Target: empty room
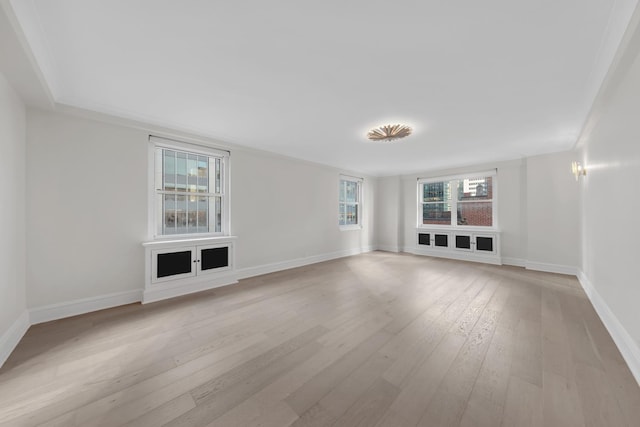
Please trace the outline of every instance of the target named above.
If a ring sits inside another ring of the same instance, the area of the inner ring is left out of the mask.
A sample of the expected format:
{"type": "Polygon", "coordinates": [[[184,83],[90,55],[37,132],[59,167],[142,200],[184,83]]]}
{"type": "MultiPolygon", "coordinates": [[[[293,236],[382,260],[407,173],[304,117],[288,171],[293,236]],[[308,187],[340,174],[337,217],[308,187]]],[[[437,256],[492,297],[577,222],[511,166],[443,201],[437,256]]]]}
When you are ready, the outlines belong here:
{"type": "Polygon", "coordinates": [[[0,426],[96,427],[137,426],[346,426],[385,427],[640,426],[640,287],[638,277],[640,230],[640,7],[636,0],[506,1],[295,1],[0,0],[0,426]]]}

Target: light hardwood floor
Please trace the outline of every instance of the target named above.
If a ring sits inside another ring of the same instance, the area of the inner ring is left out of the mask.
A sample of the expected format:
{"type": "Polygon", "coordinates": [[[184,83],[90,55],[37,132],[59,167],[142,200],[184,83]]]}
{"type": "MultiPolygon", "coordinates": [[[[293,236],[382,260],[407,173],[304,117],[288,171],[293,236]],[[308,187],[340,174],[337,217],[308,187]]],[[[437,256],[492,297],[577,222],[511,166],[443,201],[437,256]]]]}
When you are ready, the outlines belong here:
{"type": "Polygon", "coordinates": [[[232,286],[146,306],[135,304],[31,327],[0,373],[0,425],[17,426],[350,426],[640,426],[640,389],[575,278],[520,269],[380,252],[375,252],[249,279],[232,286]]]}

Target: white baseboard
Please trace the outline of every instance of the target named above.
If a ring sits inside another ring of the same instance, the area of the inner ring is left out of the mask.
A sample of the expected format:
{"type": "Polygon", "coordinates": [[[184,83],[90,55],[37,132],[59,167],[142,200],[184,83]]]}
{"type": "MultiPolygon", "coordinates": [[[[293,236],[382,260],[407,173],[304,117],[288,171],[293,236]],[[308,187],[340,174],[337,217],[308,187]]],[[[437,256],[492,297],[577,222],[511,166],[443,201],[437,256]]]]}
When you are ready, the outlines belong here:
{"type": "Polygon", "coordinates": [[[316,263],[363,253],[373,250],[371,247],[363,247],[318,255],[286,261],[262,265],[236,270],[233,275],[223,277],[218,279],[176,288],[168,287],[151,291],[144,291],[142,300],[144,304],[183,295],[238,283],[238,280],[304,266],[316,263]]]}
{"type": "Polygon", "coordinates": [[[560,265],[556,264],[540,263],[536,262],[526,261],[525,264],[526,269],[545,272],[556,273],[577,276],[578,274],[578,268],[573,266],[560,265]]]}
{"type": "Polygon", "coordinates": [[[168,285],[156,290],[149,291],[135,290],[115,293],[44,306],[26,310],[0,338],[0,367],[3,365],[31,325],[37,324],[119,306],[143,301],[147,303],[236,283],[238,278],[246,278],[254,276],[288,269],[372,251],[373,247],[362,247],[287,261],[242,269],[233,274],[213,280],[209,280],[187,286],[174,287],[168,285]]]}
{"type": "Polygon", "coordinates": [[[377,245],[375,249],[377,250],[389,252],[397,253],[401,252],[401,248],[399,246],[385,245],[377,245]]]}
{"type": "Polygon", "coordinates": [[[614,341],[632,373],[640,386],[640,348],[637,343],[624,327],[587,277],[583,271],[579,271],[577,277],[593,306],[614,341]]]}
{"type": "MultiPolygon", "coordinates": [[[[403,252],[410,253],[417,255],[424,255],[436,257],[453,259],[477,262],[486,263],[497,265],[507,265],[521,267],[531,270],[577,276],[578,272],[578,267],[555,264],[532,262],[520,258],[504,257],[484,257],[480,255],[463,253],[462,254],[451,251],[443,252],[439,252],[438,250],[420,249],[414,247],[406,246],[399,249],[403,252]]],[[[382,250],[387,250],[380,247],[378,248],[382,250]]]]}
{"type": "MultiPolygon", "coordinates": [[[[121,292],[60,303],[34,308],[29,310],[26,324],[36,324],[128,304],[138,302],[149,303],[169,298],[237,283],[238,279],[274,272],[338,258],[354,255],[371,251],[372,247],[363,247],[281,262],[242,269],[231,275],[214,280],[209,280],[175,288],[170,285],[164,286],[152,291],[137,290],[121,292]]],[[[0,347],[0,356],[2,351],[3,347],[0,347]]]]}
{"type": "Polygon", "coordinates": [[[243,279],[284,270],[301,267],[307,265],[360,254],[372,251],[373,247],[367,246],[368,247],[357,248],[334,252],[280,262],[245,268],[237,270],[238,279],[243,279]]]}
{"type": "Polygon", "coordinates": [[[526,260],[518,258],[506,257],[502,257],[502,264],[505,265],[520,267],[526,267],[526,260]]]}
{"type": "Polygon", "coordinates": [[[0,336],[0,368],[4,364],[18,344],[30,326],[29,315],[29,311],[25,310],[20,315],[5,333],[0,336]]]}
{"type": "Polygon", "coordinates": [[[100,296],[81,299],[29,309],[30,324],[36,324],[73,316],[141,301],[141,290],[128,291],[115,293],[100,296]]]}
{"type": "Polygon", "coordinates": [[[145,304],[176,297],[221,287],[238,283],[237,276],[234,271],[221,277],[204,277],[205,280],[186,284],[173,284],[170,282],[160,283],[152,285],[150,289],[144,289],[142,297],[142,303],[145,304]]]}
{"type": "Polygon", "coordinates": [[[437,249],[426,249],[411,247],[403,247],[403,252],[410,253],[416,255],[421,255],[449,259],[474,262],[497,265],[501,265],[501,258],[498,256],[486,256],[465,252],[460,253],[449,250],[446,251],[437,249]]]}

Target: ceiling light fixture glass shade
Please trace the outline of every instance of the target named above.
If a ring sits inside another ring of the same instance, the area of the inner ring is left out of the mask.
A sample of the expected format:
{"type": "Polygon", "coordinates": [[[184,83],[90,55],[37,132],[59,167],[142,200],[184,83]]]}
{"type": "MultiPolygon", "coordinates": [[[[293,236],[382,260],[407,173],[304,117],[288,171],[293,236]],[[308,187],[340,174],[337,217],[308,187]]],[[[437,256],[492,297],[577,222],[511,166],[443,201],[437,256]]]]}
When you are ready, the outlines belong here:
{"type": "Polygon", "coordinates": [[[381,126],[372,130],[368,132],[367,136],[369,140],[376,141],[391,141],[409,136],[412,132],[412,128],[408,126],[399,124],[389,125],[381,126]]]}

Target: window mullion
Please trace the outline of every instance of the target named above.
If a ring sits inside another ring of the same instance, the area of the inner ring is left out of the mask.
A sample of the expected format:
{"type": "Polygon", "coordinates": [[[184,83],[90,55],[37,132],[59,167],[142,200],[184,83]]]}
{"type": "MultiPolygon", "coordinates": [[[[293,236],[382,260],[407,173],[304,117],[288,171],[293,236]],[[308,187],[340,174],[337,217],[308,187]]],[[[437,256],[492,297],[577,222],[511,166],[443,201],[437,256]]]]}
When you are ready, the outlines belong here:
{"type": "MultiPolygon", "coordinates": [[[[213,181],[214,187],[214,192],[220,192],[220,196],[215,197],[219,197],[220,203],[220,231],[226,234],[225,226],[226,220],[225,205],[225,201],[222,195],[226,192],[224,190],[226,183],[224,179],[224,170],[223,172],[224,162],[220,161],[219,163],[217,160],[213,162],[214,164],[214,177],[213,181]],[[218,171],[220,175],[219,191],[217,187],[218,171]],[[218,164],[219,166],[219,172],[218,169],[218,164]]],[[[214,228],[217,232],[217,213],[218,199],[214,198],[214,206],[216,207],[213,214],[215,223],[214,228]]]]}
{"type": "MultiPolygon", "coordinates": [[[[173,211],[174,219],[173,224],[174,234],[178,233],[177,232],[178,217],[177,214],[178,199],[177,194],[174,194],[173,199],[173,207],[174,213],[173,211]]],[[[174,160],[174,189],[178,189],[178,164],[177,151],[173,151],[174,160]]]]}
{"type": "Polygon", "coordinates": [[[345,195],[345,225],[351,225],[348,218],[350,202],[347,201],[348,188],[349,186],[348,181],[345,181],[344,185],[345,189],[344,193],[345,195]]]}
{"type": "Polygon", "coordinates": [[[153,144],[155,162],[153,195],[159,200],[154,204],[154,211],[159,211],[152,217],[156,223],[153,233],[157,236],[188,235],[206,233],[227,233],[229,228],[225,223],[229,219],[224,208],[227,204],[225,187],[226,183],[224,165],[227,157],[221,157],[211,154],[191,152],[187,147],[180,149],[153,144]],[[217,191],[211,187],[209,179],[213,173],[211,163],[219,160],[220,168],[220,187],[217,191]],[[200,174],[200,163],[206,156],[206,170],[203,170],[207,183],[206,192],[199,191],[202,178],[200,174]],[[220,201],[221,213],[220,217],[221,223],[218,228],[218,218],[216,210],[210,208],[210,201],[215,201],[216,197],[220,201]],[[182,175],[178,166],[178,156],[185,156],[186,168],[182,175]],[[178,186],[179,178],[183,176],[186,181],[178,186]],[[189,183],[195,178],[195,186],[193,190],[189,183]],[[207,218],[200,218],[200,213],[204,213],[207,218]],[[169,170],[172,161],[175,169],[169,170]],[[195,166],[190,166],[193,161],[195,156],[195,166]]]}
{"type": "Polygon", "coordinates": [[[425,227],[429,225],[437,226],[441,224],[454,229],[460,227],[496,227],[497,207],[497,182],[495,172],[484,175],[475,174],[444,177],[418,181],[418,213],[419,227],[425,227]],[[441,199],[443,185],[449,197],[441,199]],[[450,210],[449,221],[440,214],[450,210]],[[429,201],[425,201],[425,194],[428,190],[429,201]],[[449,203],[449,210],[445,207],[449,203]]]}
{"type": "Polygon", "coordinates": [[[360,227],[362,220],[362,180],[340,175],[338,186],[338,204],[339,224],[341,227],[346,226],[354,227],[355,226],[360,227]]]}
{"type": "MultiPolygon", "coordinates": [[[[210,219],[210,207],[209,198],[205,196],[204,201],[205,199],[204,207],[206,207],[206,213],[205,217],[206,223],[206,232],[210,232],[210,226],[211,228],[210,219]]],[[[207,165],[206,172],[205,180],[206,186],[206,192],[208,193],[210,190],[210,163],[210,159],[207,155],[206,160],[206,167],[207,165]]]]}
{"type": "Polygon", "coordinates": [[[173,217],[174,219],[173,224],[174,234],[178,233],[177,232],[178,217],[177,214],[178,200],[177,195],[173,195],[173,217]]]}
{"type": "Polygon", "coordinates": [[[451,180],[450,183],[450,188],[452,189],[450,197],[451,197],[451,226],[457,226],[458,220],[458,212],[457,208],[458,194],[458,187],[459,183],[458,180],[451,180]]]}
{"type": "Polygon", "coordinates": [[[344,225],[348,225],[347,214],[348,216],[348,204],[346,201],[346,187],[345,190],[345,201],[343,204],[343,211],[344,225]]]}
{"type": "MultiPolygon", "coordinates": [[[[160,182],[157,182],[158,178],[157,177],[158,175],[156,171],[154,171],[155,179],[154,188],[164,190],[165,186],[164,178],[166,169],[166,156],[164,150],[159,150],[162,160],[162,167],[160,179],[160,182]]],[[[166,197],[161,191],[157,191],[157,195],[161,198],[162,204],[161,218],[162,226],[162,234],[165,235],[166,233],[166,197]]],[[[156,220],[158,220],[158,215],[156,215],[156,220]]],[[[156,233],[157,231],[157,225],[156,227],[156,233]]]]}

